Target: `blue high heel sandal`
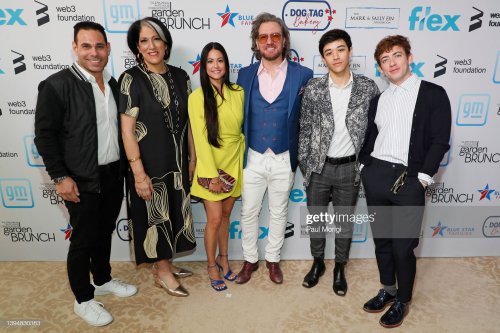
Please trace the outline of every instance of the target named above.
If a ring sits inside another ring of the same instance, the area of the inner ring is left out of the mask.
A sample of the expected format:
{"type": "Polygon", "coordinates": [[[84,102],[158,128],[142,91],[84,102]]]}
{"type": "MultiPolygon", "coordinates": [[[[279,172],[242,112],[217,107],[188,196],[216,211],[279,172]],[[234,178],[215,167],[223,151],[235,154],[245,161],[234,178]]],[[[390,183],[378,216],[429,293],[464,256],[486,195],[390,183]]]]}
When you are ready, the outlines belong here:
{"type": "MultiPolygon", "coordinates": [[[[225,279],[232,282],[236,280],[238,276],[235,274],[230,270],[224,275],[224,279],[225,279]],[[230,277],[234,274],[233,278],[230,277]]],[[[223,267],[219,263],[217,259],[215,262],[220,272],[223,272],[223,267]]],[[[226,254],[219,254],[217,257],[218,260],[218,257],[228,257],[228,255],[226,254]]]]}
{"type": "MultiPolygon", "coordinates": [[[[209,276],[209,278],[211,286],[215,291],[219,292],[227,289],[227,287],[224,281],[223,280],[213,279],[209,276]]],[[[215,268],[217,269],[218,264],[215,264],[211,266],[209,265],[207,266],[207,270],[212,269],[210,268],[215,268]]]]}

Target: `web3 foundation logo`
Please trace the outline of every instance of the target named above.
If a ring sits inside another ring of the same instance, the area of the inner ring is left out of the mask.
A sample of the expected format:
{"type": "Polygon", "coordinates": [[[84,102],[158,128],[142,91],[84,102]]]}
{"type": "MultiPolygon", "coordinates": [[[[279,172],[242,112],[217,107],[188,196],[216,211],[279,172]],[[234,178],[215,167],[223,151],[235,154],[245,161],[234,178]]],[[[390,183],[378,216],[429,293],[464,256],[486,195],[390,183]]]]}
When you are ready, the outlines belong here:
{"type": "Polygon", "coordinates": [[[461,94],[459,102],[459,106],[457,114],[456,123],[457,126],[484,126],[487,121],[488,112],[490,100],[490,94],[461,94]]]}
{"type": "Polygon", "coordinates": [[[14,68],[15,75],[17,75],[25,71],[26,71],[26,64],[24,63],[25,59],[24,55],[16,51],[12,50],[11,51],[14,55],[14,57],[12,61],[14,68]]]}
{"type": "Polygon", "coordinates": [[[130,25],[135,21],[140,18],[140,9],[138,0],[103,0],[103,6],[105,27],[107,32],[112,33],[126,33],[130,25]]]}
{"type": "Polygon", "coordinates": [[[309,1],[299,0],[293,1],[294,0],[285,2],[282,11],[282,18],[289,30],[306,31],[312,31],[314,32],[327,30],[333,20],[333,15],[336,15],[336,10],[331,8],[330,4],[326,1],[309,1]]]}
{"type": "Polygon", "coordinates": [[[429,6],[426,7],[418,6],[413,8],[409,17],[409,30],[414,30],[421,31],[425,30],[434,31],[458,31],[460,30],[457,24],[457,22],[461,15],[436,14],[432,13],[432,8],[429,6]]]}
{"type": "Polygon", "coordinates": [[[30,181],[28,179],[14,178],[12,179],[0,179],[0,191],[2,199],[2,203],[5,208],[34,208],[34,202],[32,190],[30,181]]]}

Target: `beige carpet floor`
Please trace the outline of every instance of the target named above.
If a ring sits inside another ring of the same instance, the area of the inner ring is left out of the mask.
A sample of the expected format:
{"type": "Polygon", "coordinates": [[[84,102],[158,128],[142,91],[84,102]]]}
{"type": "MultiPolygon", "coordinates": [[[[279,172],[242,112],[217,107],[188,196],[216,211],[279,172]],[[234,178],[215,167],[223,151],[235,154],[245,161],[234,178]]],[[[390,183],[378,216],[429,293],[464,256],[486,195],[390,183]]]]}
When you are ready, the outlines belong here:
{"type": "MultiPolygon", "coordinates": [[[[205,262],[181,262],[176,265],[193,270],[196,274],[182,281],[191,294],[188,298],[177,298],[170,296],[153,285],[148,266],[138,267],[129,262],[113,262],[113,276],[138,285],[139,293],[132,297],[123,299],[112,296],[103,296],[98,298],[114,316],[114,322],[103,328],[94,328],[89,326],[72,312],[73,298],[67,281],[65,262],[0,262],[0,332],[52,332],[56,333],[77,332],[125,332],[129,333],[152,332],[325,332],[388,332],[377,323],[381,314],[367,314],[362,309],[363,303],[376,294],[379,288],[375,259],[352,259],[347,267],[348,292],[345,298],[336,296],[331,290],[333,261],[328,261],[326,274],[315,288],[307,289],[301,286],[302,280],[310,265],[311,261],[283,261],[282,266],[285,280],[282,285],[275,285],[269,280],[264,262],[247,285],[230,284],[226,292],[215,292],[209,287],[205,262]],[[40,320],[41,326],[7,327],[6,320],[40,320]]],[[[413,302],[408,316],[401,327],[391,330],[398,332],[500,332],[500,257],[476,257],[472,258],[422,258],[418,260],[418,270],[413,302]]],[[[238,270],[241,262],[231,262],[233,270],[238,270]]]]}

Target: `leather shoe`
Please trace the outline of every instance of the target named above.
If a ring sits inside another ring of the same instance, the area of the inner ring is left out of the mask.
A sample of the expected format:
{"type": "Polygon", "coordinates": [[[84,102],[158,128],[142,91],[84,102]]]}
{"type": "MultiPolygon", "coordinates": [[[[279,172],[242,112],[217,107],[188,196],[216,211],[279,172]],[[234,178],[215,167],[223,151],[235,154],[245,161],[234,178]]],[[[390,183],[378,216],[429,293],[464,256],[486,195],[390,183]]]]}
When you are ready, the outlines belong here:
{"type": "Polygon", "coordinates": [[[281,284],[283,281],[283,276],[282,272],[280,268],[279,262],[270,262],[266,260],[266,267],[268,268],[269,272],[269,276],[271,281],[277,284],[281,284]]]}
{"type": "Polygon", "coordinates": [[[375,297],[372,298],[364,304],[363,309],[367,312],[372,313],[376,313],[380,312],[384,310],[388,304],[392,303],[395,301],[396,297],[395,295],[393,296],[383,289],[380,289],[378,293],[375,297]]]}
{"type": "Polygon", "coordinates": [[[402,324],[405,317],[409,311],[409,303],[404,303],[396,299],[389,309],[381,318],[379,322],[383,327],[388,328],[392,328],[400,326],[402,324]]]}
{"type": "Polygon", "coordinates": [[[245,260],[243,266],[241,270],[238,274],[238,277],[235,282],[238,284],[243,284],[249,281],[251,278],[252,273],[258,269],[259,265],[258,266],[258,261],[254,263],[251,263],[245,260]]]}
{"type": "Polygon", "coordinates": [[[344,272],[345,263],[341,263],[337,262],[336,261],[333,273],[333,290],[336,295],[341,296],[345,296],[348,288],[347,283],[344,272]]]}
{"type": "Polygon", "coordinates": [[[304,278],[302,285],[303,287],[307,288],[311,288],[317,285],[319,281],[319,279],[325,272],[326,266],[325,268],[324,259],[315,257],[311,268],[304,278]]]}

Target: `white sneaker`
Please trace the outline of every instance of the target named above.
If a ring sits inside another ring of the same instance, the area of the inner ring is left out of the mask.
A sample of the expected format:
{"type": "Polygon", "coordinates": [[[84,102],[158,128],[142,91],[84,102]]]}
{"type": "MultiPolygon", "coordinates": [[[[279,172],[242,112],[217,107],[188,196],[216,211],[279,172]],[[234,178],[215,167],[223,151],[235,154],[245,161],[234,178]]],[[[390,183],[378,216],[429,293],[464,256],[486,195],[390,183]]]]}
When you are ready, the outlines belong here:
{"type": "Polygon", "coordinates": [[[128,297],[136,294],[138,290],[136,286],[122,282],[120,279],[113,279],[106,283],[101,286],[96,286],[93,282],[92,284],[95,288],[94,295],[104,295],[111,294],[115,295],[119,297],[128,297]]]}
{"type": "Polygon", "coordinates": [[[103,326],[107,325],[113,321],[112,315],[104,308],[103,304],[92,299],[86,302],[78,303],[75,299],[74,308],[74,312],[83,319],[90,325],[95,326],[103,326]]]}

